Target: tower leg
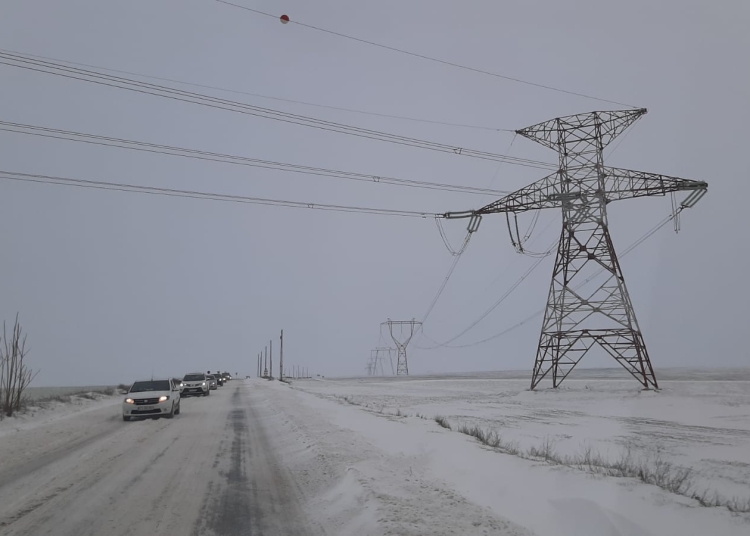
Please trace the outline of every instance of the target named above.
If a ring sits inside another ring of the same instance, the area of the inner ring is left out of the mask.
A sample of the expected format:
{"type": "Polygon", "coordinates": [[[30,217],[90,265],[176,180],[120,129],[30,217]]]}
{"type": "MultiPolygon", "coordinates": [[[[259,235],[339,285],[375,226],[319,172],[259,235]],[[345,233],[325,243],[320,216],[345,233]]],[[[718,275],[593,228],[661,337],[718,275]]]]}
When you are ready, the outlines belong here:
{"type": "Polygon", "coordinates": [[[396,372],[397,375],[408,375],[408,364],[407,359],[406,348],[399,345],[398,348],[397,369],[396,372]]]}
{"type": "Polygon", "coordinates": [[[531,382],[532,390],[551,372],[552,387],[557,388],[587,353],[597,345],[610,355],[647,389],[658,388],[656,379],[606,224],[605,223],[565,222],[557,254],[531,382]],[[596,288],[587,291],[582,287],[603,269],[610,274],[607,280],[596,288]]]}

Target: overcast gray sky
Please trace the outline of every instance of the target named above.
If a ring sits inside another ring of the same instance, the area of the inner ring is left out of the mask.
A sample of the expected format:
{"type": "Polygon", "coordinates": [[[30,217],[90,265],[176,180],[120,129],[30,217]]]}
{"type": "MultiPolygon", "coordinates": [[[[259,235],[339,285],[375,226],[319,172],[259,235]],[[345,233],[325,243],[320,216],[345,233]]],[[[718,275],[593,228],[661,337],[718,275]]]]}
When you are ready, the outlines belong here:
{"type": "MultiPolygon", "coordinates": [[[[433,221],[223,203],[0,181],[0,314],[9,322],[18,310],[31,347],[30,365],[41,370],[38,385],[100,384],[214,368],[253,374],[256,354],[285,328],[285,361],[324,375],[361,375],[371,348],[379,344],[380,321],[422,317],[452,262],[433,221]]],[[[321,27],[481,69],[649,108],[606,162],[611,165],[709,181],[709,194],[683,217],[680,235],[667,226],[621,262],[656,371],[665,366],[746,366],[750,257],[745,210],[750,198],[747,125],[750,121],[750,4],[746,1],[559,1],[339,0],[235,0],[241,4],[321,27]]],[[[616,106],[452,68],[322,33],[206,0],[3,0],[0,4],[0,48],[279,97],[388,114],[511,130],[555,117],[616,106]]],[[[413,179],[513,190],[542,177],[545,172],[351,137],[0,66],[0,119],[292,163],[413,179]]],[[[438,212],[478,208],[494,198],[291,174],[0,133],[0,169],[242,195],[438,212]]],[[[485,218],[424,328],[428,336],[442,341],[461,331],[509,288],[535,260],[513,252],[502,215],[485,218]]],[[[411,373],[532,368],[541,322],[538,318],[492,342],[460,349],[422,350],[431,343],[420,335],[410,354],[411,373]]],[[[513,134],[380,118],[207,90],[197,91],[344,123],[499,153],[507,151],[513,134]]],[[[468,344],[503,331],[544,306],[554,258],[548,257],[499,308],[455,343],[468,344]]],[[[610,204],[610,222],[616,247],[621,251],[670,212],[668,197],[610,204]]],[[[543,250],[559,236],[560,212],[542,212],[533,244],[543,250]]],[[[509,154],[554,163],[555,153],[518,137],[509,154]]],[[[444,224],[453,243],[462,240],[466,220],[444,224]]]]}

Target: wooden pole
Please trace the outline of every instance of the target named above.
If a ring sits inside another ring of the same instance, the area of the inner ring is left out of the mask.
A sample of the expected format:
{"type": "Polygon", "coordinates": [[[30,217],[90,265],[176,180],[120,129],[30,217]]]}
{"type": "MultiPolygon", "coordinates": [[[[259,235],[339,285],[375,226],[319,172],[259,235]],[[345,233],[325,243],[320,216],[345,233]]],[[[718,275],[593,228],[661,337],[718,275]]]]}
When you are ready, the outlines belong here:
{"type": "Polygon", "coordinates": [[[283,367],[283,329],[281,330],[280,339],[280,353],[279,362],[280,380],[284,380],[283,367]]]}

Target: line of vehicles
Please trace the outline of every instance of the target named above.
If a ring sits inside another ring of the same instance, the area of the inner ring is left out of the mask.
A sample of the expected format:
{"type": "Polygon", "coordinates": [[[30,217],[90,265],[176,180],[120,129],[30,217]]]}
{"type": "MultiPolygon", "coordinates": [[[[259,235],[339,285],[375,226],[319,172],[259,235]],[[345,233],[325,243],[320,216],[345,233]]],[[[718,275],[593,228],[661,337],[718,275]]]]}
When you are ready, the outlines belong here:
{"type": "Polygon", "coordinates": [[[198,372],[186,374],[182,379],[156,379],[136,381],[130,387],[122,404],[122,414],[124,422],[139,418],[156,418],[161,417],[172,418],[181,413],[181,398],[188,396],[209,396],[212,390],[216,389],[234,378],[227,372],[220,372],[212,373],[208,370],[207,373],[198,372]]]}

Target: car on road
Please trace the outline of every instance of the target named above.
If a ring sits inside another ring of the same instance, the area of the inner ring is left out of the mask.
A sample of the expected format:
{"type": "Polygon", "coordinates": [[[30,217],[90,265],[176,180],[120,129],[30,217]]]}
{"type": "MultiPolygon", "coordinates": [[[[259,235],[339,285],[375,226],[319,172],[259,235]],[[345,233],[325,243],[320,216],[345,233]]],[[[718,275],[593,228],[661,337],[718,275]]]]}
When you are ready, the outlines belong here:
{"type": "Polygon", "coordinates": [[[218,387],[218,383],[214,375],[210,374],[208,375],[207,376],[207,380],[209,383],[209,389],[212,390],[216,390],[218,387]]]}
{"type": "Polygon", "coordinates": [[[225,381],[223,377],[220,373],[216,373],[212,375],[216,378],[217,384],[220,387],[224,385],[225,381]]]}
{"type": "Polygon", "coordinates": [[[183,383],[181,379],[179,378],[172,378],[173,383],[178,386],[179,389],[181,394],[182,394],[183,388],[183,383]]]}
{"type": "Polygon", "coordinates": [[[180,413],[180,404],[181,400],[179,386],[171,379],[162,379],[158,380],[150,380],[136,381],[130,388],[122,405],[123,421],[129,421],[133,418],[160,417],[172,418],[180,413]]]}
{"type": "Polygon", "coordinates": [[[206,396],[210,395],[210,388],[206,374],[198,372],[199,373],[189,373],[185,375],[182,382],[183,384],[183,395],[195,395],[206,396]]]}

